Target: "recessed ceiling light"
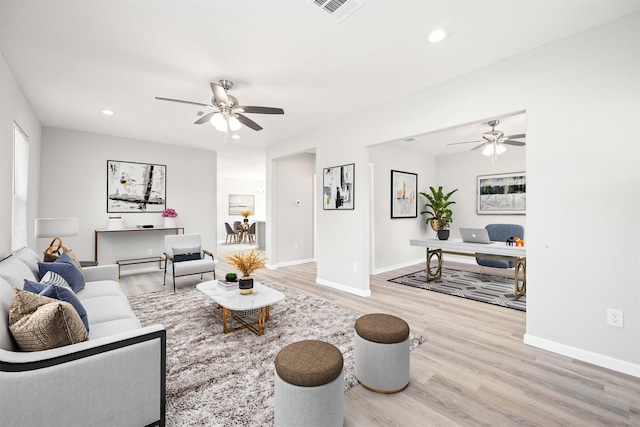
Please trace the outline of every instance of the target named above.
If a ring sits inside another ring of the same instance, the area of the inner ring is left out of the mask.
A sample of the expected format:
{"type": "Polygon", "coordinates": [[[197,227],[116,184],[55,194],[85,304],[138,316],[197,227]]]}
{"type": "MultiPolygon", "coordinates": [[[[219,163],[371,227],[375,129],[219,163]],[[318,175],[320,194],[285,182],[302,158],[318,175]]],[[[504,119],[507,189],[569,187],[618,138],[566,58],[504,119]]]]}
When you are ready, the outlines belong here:
{"type": "Polygon", "coordinates": [[[450,32],[449,29],[445,28],[437,28],[430,32],[427,36],[427,40],[432,43],[436,43],[440,42],[444,40],[450,36],[450,32]]]}
{"type": "Polygon", "coordinates": [[[240,139],[240,136],[236,134],[233,134],[232,137],[234,139],[240,139]]]}
{"type": "Polygon", "coordinates": [[[114,111],[107,109],[101,109],[103,110],[99,110],[105,115],[111,116],[115,114],[114,111]]]}

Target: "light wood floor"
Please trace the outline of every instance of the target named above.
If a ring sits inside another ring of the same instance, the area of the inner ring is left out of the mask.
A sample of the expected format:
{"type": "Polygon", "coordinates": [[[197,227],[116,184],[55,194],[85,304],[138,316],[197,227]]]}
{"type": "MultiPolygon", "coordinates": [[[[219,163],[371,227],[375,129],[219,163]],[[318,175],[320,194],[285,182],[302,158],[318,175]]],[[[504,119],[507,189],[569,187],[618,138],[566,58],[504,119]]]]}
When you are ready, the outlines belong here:
{"type": "MultiPolygon", "coordinates": [[[[388,279],[418,270],[422,266],[413,266],[373,276],[369,279],[372,297],[364,298],[333,290],[316,284],[316,266],[314,262],[275,270],[260,270],[257,274],[265,278],[308,293],[362,313],[382,312],[396,315],[406,320],[413,331],[425,337],[427,341],[411,353],[411,383],[403,392],[391,395],[376,394],[358,386],[345,393],[345,426],[626,426],[640,426],[640,379],[524,345],[525,314],[517,311],[391,283],[388,279]]],[[[167,289],[158,282],[158,273],[125,276],[121,279],[122,289],[131,294],[167,289]]],[[[216,271],[218,279],[233,268],[225,264],[225,256],[240,249],[251,249],[241,245],[220,245],[218,251],[220,261],[216,271]]],[[[178,286],[195,286],[199,281],[199,275],[179,279],[178,286]]]]}

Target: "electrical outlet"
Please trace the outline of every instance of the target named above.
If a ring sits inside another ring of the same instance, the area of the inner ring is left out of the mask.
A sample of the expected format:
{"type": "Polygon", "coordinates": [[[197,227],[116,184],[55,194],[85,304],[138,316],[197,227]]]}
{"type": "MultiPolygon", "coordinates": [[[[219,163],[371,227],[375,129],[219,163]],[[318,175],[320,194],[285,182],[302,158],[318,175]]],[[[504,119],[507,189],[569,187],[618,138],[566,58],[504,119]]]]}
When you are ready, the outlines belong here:
{"type": "Polygon", "coordinates": [[[153,251],[152,249],[148,249],[147,254],[148,255],[150,256],[153,255],[153,251]]]}
{"type": "Polygon", "coordinates": [[[355,261],[353,264],[353,271],[356,272],[357,272],[357,264],[355,261]]]}
{"type": "Polygon", "coordinates": [[[623,319],[623,312],[622,310],[607,308],[607,324],[613,326],[622,328],[624,324],[623,319]]]}
{"type": "Polygon", "coordinates": [[[293,248],[294,250],[298,250],[298,244],[296,243],[294,243],[293,248]]]}

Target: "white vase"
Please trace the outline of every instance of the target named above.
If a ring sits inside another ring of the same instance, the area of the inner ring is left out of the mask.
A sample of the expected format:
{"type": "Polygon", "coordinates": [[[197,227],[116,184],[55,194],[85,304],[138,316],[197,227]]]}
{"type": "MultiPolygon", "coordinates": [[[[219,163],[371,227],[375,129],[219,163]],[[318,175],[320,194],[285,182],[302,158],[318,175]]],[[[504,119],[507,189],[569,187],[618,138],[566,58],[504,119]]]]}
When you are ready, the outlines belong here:
{"type": "Polygon", "coordinates": [[[176,227],[176,219],[171,217],[164,217],[164,227],[167,228],[171,228],[176,227]]]}

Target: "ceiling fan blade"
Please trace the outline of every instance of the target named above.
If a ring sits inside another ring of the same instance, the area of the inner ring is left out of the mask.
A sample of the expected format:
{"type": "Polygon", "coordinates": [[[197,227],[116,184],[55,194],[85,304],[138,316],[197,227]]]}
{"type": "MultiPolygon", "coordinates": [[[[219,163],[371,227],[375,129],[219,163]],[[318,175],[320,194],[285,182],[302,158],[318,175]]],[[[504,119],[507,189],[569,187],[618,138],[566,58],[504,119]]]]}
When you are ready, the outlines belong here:
{"type": "Polygon", "coordinates": [[[167,98],[159,97],[155,97],[155,99],[159,100],[175,102],[176,102],[195,105],[208,107],[211,108],[215,108],[215,107],[209,104],[200,103],[196,102],[182,100],[167,98]]]}
{"type": "Polygon", "coordinates": [[[237,118],[241,123],[250,128],[254,130],[259,131],[263,129],[262,127],[252,120],[247,117],[242,115],[243,114],[237,114],[237,118]]]}
{"type": "Polygon", "coordinates": [[[486,146],[486,143],[482,143],[484,144],[480,144],[468,151],[473,151],[481,148],[486,146]]]}
{"type": "Polygon", "coordinates": [[[217,113],[215,111],[204,115],[194,122],[194,124],[203,124],[209,121],[210,117],[217,113]]]}
{"type": "Polygon", "coordinates": [[[516,141],[508,139],[504,139],[506,140],[501,141],[502,144],[516,146],[522,146],[526,145],[526,143],[521,141],[516,141]]]}
{"type": "Polygon", "coordinates": [[[244,113],[270,114],[284,114],[284,110],[281,108],[270,107],[252,106],[242,106],[238,108],[244,109],[244,113]]]}
{"type": "Polygon", "coordinates": [[[514,134],[516,135],[512,135],[506,136],[506,139],[518,139],[525,138],[526,136],[526,134],[514,134]]]}
{"type": "Polygon", "coordinates": [[[452,143],[446,144],[449,145],[456,145],[472,143],[486,142],[482,140],[477,140],[475,141],[470,141],[464,142],[452,143]]]}
{"type": "Polygon", "coordinates": [[[210,83],[210,84],[215,100],[225,105],[230,106],[230,101],[228,96],[224,88],[218,84],[214,83],[210,83]]]}

